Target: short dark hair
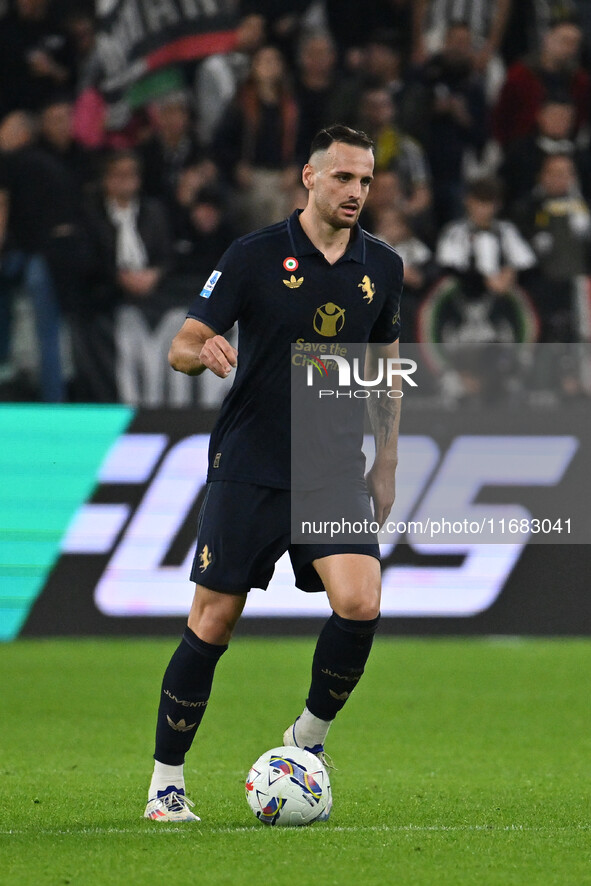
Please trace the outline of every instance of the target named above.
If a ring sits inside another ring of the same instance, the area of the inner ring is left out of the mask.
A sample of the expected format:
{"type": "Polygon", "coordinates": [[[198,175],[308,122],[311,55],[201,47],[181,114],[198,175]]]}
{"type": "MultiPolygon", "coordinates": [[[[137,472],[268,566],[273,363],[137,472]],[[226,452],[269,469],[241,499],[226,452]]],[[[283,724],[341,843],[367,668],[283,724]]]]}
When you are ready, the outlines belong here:
{"type": "Polygon", "coordinates": [[[565,90],[558,89],[556,90],[550,90],[542,99],[540,107],[544,107],[550,105],[556,105],[569,106],[573,108],[575,107],[575,102],[572,96],[565,90]]]}
{"type": "Polygon", "coordinates": [[[138,173],[142,176],[143,170],[141,158],[137,152],[131,148],[122,148],[120,149],[112,149],[102,158],[101,167],[101,173],[103,178],[111,172],[113,166],[124,160],[132,160],[136,165],[138,173]]]}
{"type": "Polygon", "coordinates": [[[361,91],[364,97],[366,93],[375,91],[386,92],[391,98],[391,93],[388,87],[380,78],[368,76],[370,77],[364,77],[361,82],[361,91]]]}
{"type": "Polygon", "coordinates": [[[549,31],[564,25],[570,26],[574,26],[581,29],[581,22],[579,16],[574,11],[565,10],[562,14],[559,10],[551,15],[547,25],[547,30],[549,31]]]}
{"type": "Polygon", "coordinates": [[[396,53],[401,53],[401,39],[398,31],[392,28],[382,27],[376,27],[369,35],[364,42],[365,46],[373,45],[384,46],[396,53]]]}
{"type": "Polygon", "coordinates": [[[375,143],[367,133],[342,124],[334,124],[319,131],[315,136],[312,141],[310,149],[310,156],[319,151],[326,151],[334,142],[339,142],[374,151],[375,147],[375,143]]]}
{"type": "Polygon", "coordinates": [[[466,189],[466,196],[483,203],[499,203],[503,198],[503,189],[501,181],[494,177],[487,176],[474,179],[469,183],[466,189]]]}

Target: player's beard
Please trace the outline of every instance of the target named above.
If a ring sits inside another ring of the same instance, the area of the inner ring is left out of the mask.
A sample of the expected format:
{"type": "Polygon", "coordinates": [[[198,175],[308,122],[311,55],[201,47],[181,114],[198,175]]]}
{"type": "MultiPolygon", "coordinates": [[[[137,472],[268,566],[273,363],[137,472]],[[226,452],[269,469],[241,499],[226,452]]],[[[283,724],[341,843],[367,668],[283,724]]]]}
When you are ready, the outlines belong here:
{"type": "Polygon", "coordinates": [[[322,201],[317,201],[316,206],[321,219],[335,229],[350,229],[354,227],[358,220],[361,208],[359,204],[356,204],[358,208],[356,214],[349,216],[342,215],[340,211],[343,206],[348,204],[341,203],[335,209],[330,203],[322,201]]]}

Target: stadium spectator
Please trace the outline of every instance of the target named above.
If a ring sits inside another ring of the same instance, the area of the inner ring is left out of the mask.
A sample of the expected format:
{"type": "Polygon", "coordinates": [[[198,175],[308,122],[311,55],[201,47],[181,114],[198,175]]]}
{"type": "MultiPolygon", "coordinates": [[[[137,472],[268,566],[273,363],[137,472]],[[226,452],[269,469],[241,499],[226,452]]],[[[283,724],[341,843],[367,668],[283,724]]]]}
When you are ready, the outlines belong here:
{"type": "Polygon", "coordinates": [[[80,86],[86,81],[88,69],[92,58],[96,43],[96,21],[88,9],[74,7],[65,17],[64,26],[73,50],[73,73],[75,92],[77,93],[80,86]]]}
{"type": "Polygon", "coordinates": [[[67,97],[57,96],[49,101],[42,109],[39,118],[39,132],[38,147],[59,162],[70,179],[76,195],[81,199],[84,191],[90,188],[97,176],[97,167],[95,154],[81,145],[73,138],[73,104],[67,97]]]}
{"type": "Polygon", "coordinates": [[[532,330],[525,337],[534,337],[537,332],[536,318],[528,315],[529,303],[517,285],[536,264],[535,254],[512,221],[496,218],[502,203],[501,183],[489,178],[482,178],[472,182],[467,189],[465,200],[466,214],[464,218],[450,223],[444,228],[437,242],[436,259],[440,267],[454,278],[455,285],[447,294],[445,308],[441,310],[440,325],[433,333],[446,341],[517,341],[527,327],[532,330]]]}
{"type": "Polygon", "coordinates": [[[399,36],[396,31],[380,28],[371,33],[368,39],[363,45],[363,74],[366,79],[380,84],[388,89],[396,107],[398,117],[400,117],[403,107],[406,82],[404,76],[404,61],[401,49],[399,36]]]}
{"type": "Polygon", "coordinates": [[[504,148],[517,140],[525,137],[535,130],[537,114],[545,97],[557,93],[569,95],[575,106],[575,133],[588,121],[591,98],[591,80],[588,73],[580,66],[578,59],[581,43],[581,29],[575,21],[559,20],[549,27],[544,37],[540,51],[525,59],[516,62],[509,68],[506,79],[493,112],[493,135],[504,148]]]}
{"type": "Polygon", "coordinates": [[[400,181],[399,175],[392,169],[375,171],[371,187],[363,210],[361,224],[368,231],[375,233],[377,224],[377,219],[383,210],[394,208],[403,211],[405,200],[400,181]]]}
{"type": "Polygon", "coordinates": [[[188,283],[187,291],[192,295],[201,289],[215,264],[235,237],[235,232],[229,221],[221,191],[213,187],[205,187],[197,192],[186,211],[184,227],[174,242],[174,257],[173,276],[177,282],[180,278],[188,283]]]}
{"type": "MultiPolygon", "coordinates": [[[[133,148],[150,134],[150,124],[145,105],[132,103],[128,94],[108,85],[111,72],[110,48],[117,44],[117,38],[105,39],[105,32],[97,34],[97,38],[86,54],[83,62],[78,64],[74,111],[74,133],[77,140],[86,147],[104,152],[133,148]]],[[[160,95],[167,86],[169,91],[184,80],[178,70],[174,67],[160,70],[154,73],[151,83],[147,86],[145,78],[142,84],[142,91],[152,88],[160,95]]]]}
{"type": "Polygon", "coordinates": [[[328,33],[315,31],[304,34],[299,43],[296,61],[297,65],[294,89],[299,109],[297,152],[299,160],[306,163],[312,138],[333,116],[333,107],[337,85],[336,53],[333,41],[328,33]]]}
{"type": "Polygon", "coordinates": [[[280,52],[274,47],[264,46],[255,53],[249,76],[220,122],[213,143],[213,153],[221,170],[236,189],[235,203],[242,231],[250,230],[279,221],[285,217],[290,198],[290,192],[298,173],[295,165],[298,119],[298,107],[288,83],[286,64],[280,52]]]}
{"type": "Polygon", "coordinates": [[[396,123],[394,102],[388,89],[382,85],[370,83],[363,91],[361,99],[360,116],[362,127],[375,140],[375,172],[392,170],[397,173],[403,197],[403,211],[415,219],[415,224],[425,224],[432,197],[428,163],[424,152],[420,144],[401,130],[396,123]]]}
{"type": "MultiPolygon", "coordinates": [[[[0,126],[0,191],[7,216],[5,223],[7,229],[0,275],[0,301],[3,305],[4,325],[1,335],[4,343],[0,347],[0,361],[5,361],[10,348],[11,310],[16,285],[22,283],[32,303],[39,354],[39,386],[42,399],[47,402],[60,402],[66,400],[66,388],[61,349],[63,322],[63,306],[73,297],[80,254],[77,242],[77,208],[68,177],[61,164],[34,145],[35,130],[31,118],[24,112],[16,111],[6,116],[0,126]]],[[[30,347],[33,352],[37,346],[31,341],[30,347]]]]}
{"type": "Polygon", "coordinates": [[[577,340],[574,303],[576,277],[590,273],[589,246],[591,242],[591,216],[589,208],[579,189],[575,165],[570,154],[554,154],[543,159],[534,191],[516,208],[515,219],[535,251],[538,259],[538,270],[531,287],[542,322],[541,340],[545,342],[572,342],[577,340]]]}
{"type": "Polygon", "coordinates": [[[170,230],[162,205],[156,200],[142,194],[141,164],[137,155],[131,151],[113,152],[105,161],[101,195],[89,207],[88,217],[96,235],[94,242],[101,259],[100,263],[106,274],[106,282],[116,288],[119,299],[133,302],[147,298],[155,291],[170,262],[171,253],[170,230]]]}
{"type": "Polygon", "coordinates": [[[437,259],[441,268],[461,277],[464,291],[469,298],[479,298],[484,291],[503,295],[514,285],[520,272],[528,270],[535,265],[535,256],[513,223],[507,220],[499,220],[497,216],[502,200],[502,191],[499,183],[491,179],[480,179],[469,184],[465,200],[466,215],[464,219],[450,223],[444,229],[437,242],[437,259]]]}
{"type": "Polygon", "coordinates": [[[563,20],[580,20],[580,15],[583,8],[588,5],[587,0],[580,2],[576,0],[530,0],[525,12],[519,3],[515,12],[522,18],[522,27],[527,31],[528,37],[527,46],[533,50],[537,50],[542,45],[546,31],[553,23],[563,20]]]}
{"type": "Polygon", "coordinates": [[[134,402],[128,391],[118,390],[115,379],[115,313],[119,306],[141,306],[146,312],[157,303],[160,284],[171,263],[171,233],[163,206],[156,200],[142,195],[139,157],[133,151],[118,151],[106,156],[99,194],[85,206],[86,233],[90,258],[87,282],[89,296],[85,308],[72,324],[72,339],[79,389],[86,399],[99,402],[119,399],[134,402]]]}
{"type": "Polygon", "coordinates": [[[333,87],[326,119],[336,119],[346,121],[348,125],[361,126],[361,106],[364,88],[369,84],[386,89],[394,102],[397,120],[404,125],[405,115],[406,82],[404,72],[403,56],[400,47],[399,34],[395,31],[382,26],[369,33],[364,41],[360,41],[360,34],[357,34],[358,43],[355,50],[350,53],[350,63],[333,87]]]}
{"type": "Polygon", "coordinates": [[[73,49],[63,26],[54,18],[51,0],[17,0],[5,18],[0,20],[0,118],[10,111],[17,110],[35,111],[39,109],[58,88],[73,88],[75,66],[73,49]]]}
{"type": "Polygon", "coordinates": [[[247,78],[250,67],[252,54],[263,45],[265,33],[265,24],[263,16],[259,14],[250,14],[242,18],[236,31],[236,47],[234,51],[226,53],[217,53],[206,58],[197,65],[194,78],[194,92],[198,132],[202,144],[209,146],[222,116],[235,95],[238,87],[247,78]]]}
{"type": "Polygon", "coordinates": [[[430,57],[419,73],[415,86],[409,90],[412,99],[409,103],[413,109],[414,123],[411,132],[419,139],[426,149],[432,176],[435,221],[440,226],[461,215],[463,210],[464,172],[468,151],[478,156],[486,144],[488,135],[486,98],[483,79],[476,69],[474,52],[470,30],[465,24],[454,24],[448,28],[442,50],[430,57]]]}
{"type": "Polygon", "coordinates": [[[549,95],[543,102],[537,114],[536,130],[524,138],[517,141],[508,147],[498,175],[504,180],[505,191],[511,203],[519,201],[531,193],[536,185],[542,164],[546,157],[558,154],[567,154],[573,158],[582,187],[586,192],[589,187],[589,151],[580,149],[573,137],[575,120],[575,107],[569,96],[549,95]]]}
{"type": "Polygon", "coordinates": [[[193,127],[189,97],[185,91],[178,90],[169,93],[156,100],[152,106],[151,113],[154,130],[152,135],[137,148],[141,161],[143,173],[144,191],[147,196],[158,198],[170,206],[174,203],[174,196],[180,173],[183,168],[200,163],[207,163],[211,166],[210,177],[215,177],[215,168],[207,159],[203,148],[198,140],[193,127]]]}
{"type": "Polygon", "coordinates": [[[385,29],[396,34],[400,49],[406,59],[410,55],[412,28],[412,0],[366,0],[363,4],[363,14],[359,15],[359,0],[324,0],[324,9],[329,29],[335,39],[341,59],[341,63],[346,62],[346,67],[357,70],[365,56],[362,49],[377,31],[385,29]]]}
{"type": "Polygon", "coordinates": [[[218,171],[214,164],[208,159],[186,166],[180,170],[178,177],[174,195],[174,202],[168,207],[173,236],[182,238],[187,220],[187,214],[197,195],[201,190],[216,191],[222,192],[223,188],[218,184],[218,171]]]}
{"type": "Polygon", "coordinates": [[[450,26],[460,23],[466,25],[470,32],[475,50],[474,62],[476,69],[485,74],[487,96],[489,101],[495,97],[503,81],[504,68],[500,58],[500,51],[511,10],[512,0],[460,0],[451,4],[446,0],[416,0],[413,4],[413,64],[425,64],[430,54],[440,51],[444,44],[446,35],[450,26]]]}
{"type": "Polygon", "coordinates": [[[434,260],[432,251],[425,243],[415,236],[412,227],[404,213],[399,209],[393,207],[382,209],[378,214],[375,222],[376,236],[395,248],[402,259],[404,264],[404,281],[405,291],[417,295],[423,292],[425,288],[433,282],[439,272],[434,260]]]}
{"type": "Polygon", "coordinates": [[[310,0],[240,0],[240,11],[244,17],[255,15],[262,17],[266,38],[269,43],[277,47],[287,61],[291,64],[295,56],[295,49],[303,17],[310,5],[310,0]]]}
{"type": "Polygon", "coordinates": [[[416,341],[416,316],[421,297],[427,289],[436,279],[439,273],[432,251],[422,240],[415,236],[409,221],[401,210],[394,207],[381,209],[375,218],[375,233],[378,238],[383,240],[396,249],[403,262],[404,268],[404,291],[407,297],[401,301],[401,322],[405,332],[405,340],[416,341]]]}

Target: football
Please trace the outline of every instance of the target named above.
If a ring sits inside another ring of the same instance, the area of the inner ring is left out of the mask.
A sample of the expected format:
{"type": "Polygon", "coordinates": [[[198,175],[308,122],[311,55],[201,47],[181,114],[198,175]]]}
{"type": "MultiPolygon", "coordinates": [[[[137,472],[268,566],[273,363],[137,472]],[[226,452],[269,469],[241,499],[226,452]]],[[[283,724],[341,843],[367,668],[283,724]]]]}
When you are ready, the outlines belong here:
{"type": "Polygon", "coordinates": [[[246,780],[246,798],[249,806],[259,821],[271,826],[298,826],[327,820],[332,806],[331,786],[327,770],[318,758],[309,752],[296,747],[281,746],[269,750],[262,754],[252,766],[246,780]]]}

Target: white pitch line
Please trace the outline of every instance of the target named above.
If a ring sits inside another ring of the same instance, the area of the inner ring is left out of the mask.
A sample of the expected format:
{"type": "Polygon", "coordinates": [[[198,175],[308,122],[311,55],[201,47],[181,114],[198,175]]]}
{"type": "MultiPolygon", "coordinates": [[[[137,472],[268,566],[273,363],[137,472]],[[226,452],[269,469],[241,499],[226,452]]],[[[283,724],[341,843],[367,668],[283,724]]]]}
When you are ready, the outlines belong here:
{"type": "MultiPolygon", "coordinates": [[[[326,833],[424,833],[485,832],[496,833],[559,833],[591,830],[591,825],[583,824],[560,827],[511,825],[499,827],[494,825],[422,826],[409,825],[401,826],[323,826],[326,833]]],[[[48,829],[20,830],[14,829],[0,830],[0,836],[28,836],[32,834],[49,836],[66,835],[93,835],[97,836],[119,834],[123,835],[170,834],[194,834],[200,831],[199,825],[169,827],[160,823],[153,828],[92,828],[70,829],[48,829]]],[[[203,827],[203,835],[209,835],[263,832],[267,829],[259,824],[251,826],[216,828],[203,827]]],[[[310,833],[318,829],[279,827],[273,829],[286,833],[301,833],[305,831],[310,833]]]]}

